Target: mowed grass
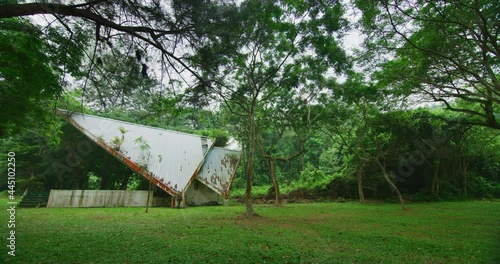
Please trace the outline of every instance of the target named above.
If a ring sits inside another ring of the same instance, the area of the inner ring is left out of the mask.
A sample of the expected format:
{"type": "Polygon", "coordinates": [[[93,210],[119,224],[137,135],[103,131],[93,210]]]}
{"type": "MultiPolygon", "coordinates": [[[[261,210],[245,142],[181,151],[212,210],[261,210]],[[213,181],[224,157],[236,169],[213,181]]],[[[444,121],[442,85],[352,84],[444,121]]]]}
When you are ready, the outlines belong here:
{"type": "MultiPolygon", "coordinates": [[[[251,219],[238,219],[245,207],[241,206],[190,207],[186,209],[153,208],[146,214],[143,208],[68,208],[63,209],[45,208],[30,209],[18,208],[16,222],[16,257],[7,256],[7,214],[2,213],[2,260],[7,263],[500,263],[500,203],[484,201],[409,204],[410,211],[402,211],[398,204],[327,203],[291,204],[279,209],[270,205],[256,205],[255,210],[262,216],[251,219]]],[[[7,200],[3,199],[0,203],[4,212],[7,200]]]]}

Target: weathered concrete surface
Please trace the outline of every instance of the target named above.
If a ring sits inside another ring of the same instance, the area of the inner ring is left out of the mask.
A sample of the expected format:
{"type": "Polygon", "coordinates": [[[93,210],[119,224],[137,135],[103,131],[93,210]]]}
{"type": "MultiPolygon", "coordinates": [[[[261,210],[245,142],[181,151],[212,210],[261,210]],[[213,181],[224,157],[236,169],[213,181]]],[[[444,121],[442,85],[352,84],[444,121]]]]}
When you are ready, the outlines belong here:
{"type": "Polygon", "coordinates": [[[219,194],[214,191],[208,187],[204,184],[197,180],[196,180],[186,189],[186,198],[188,205],[209,205],[218,204],[219,194]]]}
{"type": "MultiPolygon", "coordinates": [[[[139,207],[146,206],[148,191],[111,190],[51,190],[47,207],[139,207]]],[[[150,202],[150,207],[153,200],[153,195],[151,193],[150,202]]]]}

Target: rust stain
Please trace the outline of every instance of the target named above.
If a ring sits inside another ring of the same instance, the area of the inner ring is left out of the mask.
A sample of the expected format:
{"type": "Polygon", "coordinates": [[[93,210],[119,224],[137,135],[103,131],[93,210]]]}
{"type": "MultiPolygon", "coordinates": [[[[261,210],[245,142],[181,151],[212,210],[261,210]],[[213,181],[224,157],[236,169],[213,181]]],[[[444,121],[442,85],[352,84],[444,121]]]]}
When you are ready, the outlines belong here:
{"type": "MultiPolygon", "coordinates": [[[[126,165],[135,172],[141,175],[147,179],[152,181],[153,185],[154,184],[166,192],[173,196],[179,194],[179,192],[175,191],[159,180],[151,175],[151,173],[145,170],[137,164],[132,161],[121,153],[110,146],[103,140],[101,138],[97,138],[95,142],[101,147],[119,160],[126,165]]],[[[58,110],[58,112],[63,118],[85,134],[86,135],[91,138],[94,136],[67,115],[62,112],[58,110]]]]}
{"type": "Polygon", "coordinates": [[[136,172],[144,177],[163,190],[173,196],[180,193],[172,189],[161,181],[155,177],[148,171],[144,169],[139,165],[123,155],[122,153],[116,150],[112,147],[106,144],[102,139],[97,139],[97,143],[111,154],[116,157],[135,172],[136,172]]]}
{"type": "MultiPolygon", "coordinates": [[[[170,181],[166,183],[162,182],[166,179],[158,177],[143,167],[131,160],[124,151],[121,151],[114,148],[100,137],[97,137],[81,126],[68,115],[58,110],[59,114],[66,120],[94,141],[101,147],[134,171],[135,172],[141,175],[169,194],[174,197],[178,196],[185,192],[188,186],[196,179],[215,190],[225,197],[229,196],[231,186],[240,160],[236,154],[224,154],[219,161],[216,160],[205,163],[210,152],[213,148],[213,144],[204,152],[202,160],[198,165],[185,186],[178,186],[184,189],[177,191],[177,184],[173,185],[170,181]],[[203,166],[207,166],[208,173],[206,178],[197,177],[203,166]],[[220,165],[216,164],[220,161],[220,165]]],[[[186,160],[186,151],[184,151],[184,160],[186,160]]],[[[161,163],[164,157],[159,157],[161,163]]],[[[180,171],[184,169],[181,164],[180,171]]]]}

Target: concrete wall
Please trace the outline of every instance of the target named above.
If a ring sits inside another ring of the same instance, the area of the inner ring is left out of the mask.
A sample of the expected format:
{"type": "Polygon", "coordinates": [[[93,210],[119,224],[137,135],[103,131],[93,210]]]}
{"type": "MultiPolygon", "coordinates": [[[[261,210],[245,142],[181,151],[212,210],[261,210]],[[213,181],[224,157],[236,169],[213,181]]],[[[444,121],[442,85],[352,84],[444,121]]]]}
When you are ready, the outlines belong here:
{"type": "Polygon", "coordinates": [[[197,180],[194,180],[186,190],[185,198],[189,206],[190,205],[202,205],[215,204],[218,202],[219,194],[218,194],[204,184],[197,180]]]}
{"type": "MultiPolygon", "coordinates": [[[[47,207],[138,207],[145,206],[147,201],[148,191],[111,190],[51,190],[47,207]]],[[[150,205],[152,204],[153,196],[151,193],[150,200],[150,205]]]]}

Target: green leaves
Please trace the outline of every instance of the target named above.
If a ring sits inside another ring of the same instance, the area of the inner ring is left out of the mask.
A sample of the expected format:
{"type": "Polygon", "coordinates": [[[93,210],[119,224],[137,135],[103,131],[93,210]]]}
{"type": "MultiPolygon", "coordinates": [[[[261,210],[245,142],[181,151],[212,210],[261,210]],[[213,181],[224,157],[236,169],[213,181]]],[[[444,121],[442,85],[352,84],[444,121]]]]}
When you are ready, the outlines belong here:
{"type": "Polygon", "coordinates": [[[364,43],[372,55],[373,62],[381,68],[374,70],[366,69],[374,72],[373,77],[380,87],[389,90],[396,96],[416,95],[425,100],[431,100],[444,103],[447,109],[467,114],[469,124],[478,124],[499,129],[500,125],[495,114],[500,106],[499,79],[500,54],[498,34],[500,29],[498,19],[500,11],[500,4],[489,1],[472,1],[468,0],[446,1],[417,1],[407,0],[403,1],[354,1],[364,14],[361,22],[368,37],[364,43]],[[457,99],[485,107],[475,111],[471,111],[456,104],[457,99]]]}
{"type": "Polygon", "coordinates": [[[0,25],[0,136],[11,133],[20,129],[23,125],[27,124],[26,115],[31,114],[35,119],[42,118],[44,112],[43,105],[49,105],[50,100],[61,93],[62,89],[59,83],[57,74],[51,63],[52,62],[47,43],[43,39],[39,37],[39,29],[23,20],[13,19],[1,19],[0,25]]]}

